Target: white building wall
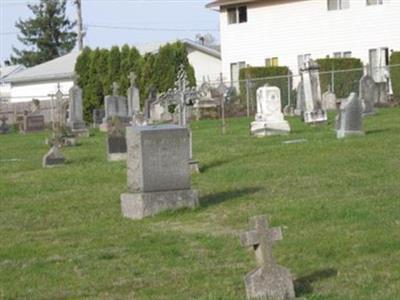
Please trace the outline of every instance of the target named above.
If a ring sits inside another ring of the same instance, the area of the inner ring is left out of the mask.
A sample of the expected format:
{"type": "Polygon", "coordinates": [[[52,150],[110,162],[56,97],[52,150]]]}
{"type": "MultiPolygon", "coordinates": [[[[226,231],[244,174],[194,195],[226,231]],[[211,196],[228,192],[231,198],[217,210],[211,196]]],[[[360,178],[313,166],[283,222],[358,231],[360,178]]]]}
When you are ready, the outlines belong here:
{"type": "Polygon", "coordinates": [[[205,53],[195,50],[190,50],[188,54],[189,63],[192,65],[195,71],[196,82],[200,85],[203,81],[203,77],[207,80],[213,81],[217,81],[219,77],[222,70],[222,64],[221,59],[215,57],[205,53]]]}
{"type": "Polygon", "coordinates": [[[303,54],[310,54],[313,59],[322,58],[328,56],[333,57],[334,52],[352,51],[352,57],[363,59],[364,64],[369,62],[369,49],[387,47],[391,50],[400,50],[400,0],[385,0],[383,5],[366,6],[366,0],[350,0],[350,8],[345,10],[327,11],[327,0],[267,0],[248,4],[248,23],[234,24],[228,25],[226,9],[222,9],[220,16],[221,46],[224,77],[230,80],[230,64],[244,60],[248,66],[264,66],[266,58],[279,57],[279,65],[289,67],[294,74],[298,72],[297,56],[303,54]]]}
{"type": "Polygon", "coordinates": [[[58,87],[58,83],[60,83],[60,89],[63,94],[67,96],[69,92],[69,90],[73,85],[73,80],[65,80],[63,81],[47,81],[43,82],[23,83],[13,83],[11,90],[11,97],[10,102],[14,103],[19,102],[28,102],[34,99],[43,100],[50,100],[51,98],[49,95],[57,93],[58,87]]]}

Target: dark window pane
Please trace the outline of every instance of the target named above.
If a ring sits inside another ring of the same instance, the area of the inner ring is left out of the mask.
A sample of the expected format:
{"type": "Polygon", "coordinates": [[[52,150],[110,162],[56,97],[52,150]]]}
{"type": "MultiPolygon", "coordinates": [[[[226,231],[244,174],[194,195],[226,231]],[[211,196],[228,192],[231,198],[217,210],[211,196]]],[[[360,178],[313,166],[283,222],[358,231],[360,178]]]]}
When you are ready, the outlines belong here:
{"type": "Polygon", "coordinates": [[[237,23],[237,12],[236,8],[230,8],[227,10],[228,16],[228,24],[233,24],[237,23]]]}
{"type": "Polygon", "coordinates": [[[245,6],[243,6],[238,8],[239,14],[239,23],[242,23],[247,22],[247,7],[245,6]]]}

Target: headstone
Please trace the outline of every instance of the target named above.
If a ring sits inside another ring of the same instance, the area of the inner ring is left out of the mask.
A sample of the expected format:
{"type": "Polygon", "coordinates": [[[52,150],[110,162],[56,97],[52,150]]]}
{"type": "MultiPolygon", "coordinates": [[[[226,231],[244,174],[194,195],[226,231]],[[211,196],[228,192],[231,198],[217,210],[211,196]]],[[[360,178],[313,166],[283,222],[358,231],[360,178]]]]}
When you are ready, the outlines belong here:
{"type": "Polygon", "coordinates": [[[363,115],[367,116],[368,115],[374,115],[376,112],[374,106],[375,104],[379,102],[379,95],[380,93],[378,85],[377,85],[372,77],[368,75],[364,75],[360,80],[360,84],[359,88],[360,92],[360,98],[362,102],[363,106],[363,115]]]}
{"type": "Polygon", "coordinates": [[[24,133],[37,132],[45,130],[45,120],[43,115],[31,115],[27,114],[29,115],[24,115],[23,120],[23,131],[24,133]]]}
{"type": "Polygon", "coordinates": [[[140,111],[140,94],[135,82],[137,77],[135,73],[131,72],[129,76],[130,82],[130,86],[127,91],[128,101],[128,116],[131,117],[136,113],[140,111]]]}
{"type": "Polygon", "coordinates": [[[148,216],[152,216],[162,211],[168,210],[172,210],[185,207],[193,208],[198,205],[198,199],[197,192],[191,189],[191,180],[189,164],[190,152],[190,135],[188,129],[180,126],[172,125],[163,125],[159,126],[132,126],[127,128],[128,161],[127,162],[128,192],[121,195],[122,216],[133,219],[141,219],[148,216]]]}
{"type": "Polygon", "coordinates": [[[147,122],[149,122],[151,117],[151,104],[157,101],[158,97],[157,95],[158,95],[157,89],[153,87],[152,86],[149,90],[149,95],[145,102],[144,112],[144,116],[147,122]]]}
{"type": "Polygon", "coordinates": [[[351,93],[348,99],[341,104],[340,111],[338,115],[336,120],[337,138],[340,139],[350,135],[364,135],[362,119],[362,113],[363,109],[361,100],[357,96],[355,93],[351,93]]]}
{"type": "Polygon", "coordinates": [[[103,109],[94,109],[92,113],[93,113],[93,126],[94,128],[98,128],[102,123],[105,116],[105,110],[103,109]]]}
{"type": "Polygon", "coordinates": [[[127,98],[123,96],[119,96],[118,93],[119,86],[115,81],[113,84],[113,91],[112,95],[105,96],[104,100],[105,108],[105,116],[101,125],[100,128],[101,131],[106,132],[108,128],[108,122],[114,117],[118,117],[124,124],[128,125],[131,119],[128,114],[128,107],[127,98]]]}
{"type": "Polygon", "coordinates": [[[305,102],[304,98],[305,98],[304,92],[303,83],[304,82],[300,81],[297,87],[296,102],[295,116],[302,116],[305,110],[305,102]]]}
{"type": "Polygon", "coordinates": [[[8,118],[6,116],[2,116],[0,119],[1,123],[0,128],[0,134],[6,134],[10,132],[10,128],[7,124],[7,122],[8,118]]]}
{"type": "Polygon", "coordinates": [[[42,161],[43,168],[49,168],[54,167],[65,163],[65,159],[60,150],[58,145],[53,145],[49,151],[43,158],[43,163],[42,161]]]}
{"type": "Polygon", "coordinates": [[[255,121],[251,123],[251,134],[259,137],[275,135],[286,134],[290,133],[290,128],[289,123],[285,120],[283,115],[281,111],[281,93],[279,87],[273,87],[266,85],[257,89],[257,113],[255,119],[255,121]]]}
{"type": "Polygon", "coordinates": [[[115,117],[107,123],[109,127],[107,133],[107,155],[108,161],[119,161],[127,159],[127,148],[125,130],[125,125],[121,122],[119,118],[115,117]]]}
{"type": "Polygon", "coordinates": [[[331,92],[332,91],[328,91],[324,93],[322,97],[322,110],[327,111],[336,111],[337,109],[337,99],[335,93],[331,92]]]}
{"type": "Polygon", "coordinates": [[[82,90],[76,83],[76,78],[73,85],[69,91],[69,117],[67,125],[71,130],[74,135],[78,136],[89,137],[89,132],[87,128],[83,119],[83,109],[82,90]]]}
{"type": "Polygon", "coordinates": [[[281,266],[276,263],[272,253],[273,245],[275,241],[282,240],[282,233],[280,228],[269,228],[268,220],[266,216],[258,216],[250,219],[251,230],[240,234],[240,240],[243,247],[251,247],[255,250],[255,254],[258,267],[246,275],[245,280],[247,299],[267,299],[280,300],[295,299],[295,294],[292,276],[289,270],[281,266]]]}
{"type": "Polygon", "coordinates": [[[320,123],[327,122],[327,116],[326,112],[322,108],[321,93],[319,73],[319,65],[312,60],[308,60],[303,68],[301,69],[302,87],[304,94],[304,108],[303,117],[305,123],[320,123]]]}

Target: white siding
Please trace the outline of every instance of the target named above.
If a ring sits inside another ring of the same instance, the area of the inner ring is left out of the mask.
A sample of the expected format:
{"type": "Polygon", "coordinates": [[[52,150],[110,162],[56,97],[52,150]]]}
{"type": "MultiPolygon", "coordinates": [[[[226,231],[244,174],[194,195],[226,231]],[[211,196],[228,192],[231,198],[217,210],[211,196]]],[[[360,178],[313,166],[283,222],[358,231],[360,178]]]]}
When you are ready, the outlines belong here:
{"type": "Polygon", "coordinates": [[[298,70],[297,55],[310,53],[313,59],[323,58],[336,52],[352,51],[352,57],[363,59],[364,63],[368,63],[368,57],[369,49],[384,47],[400,51],[400,20],[399,16],[400,8],[400,0],[385,0],[383,5],[366,6],[366,0],[350,0],[350,8],[345,10],[327,11],[327,0],[267,0],[248,4],[248,23],[228,25],[226,9],[221,9],[220,20],[223,71],[225,78],[230,78],[230,64],[234,62],[243,61],[252,66],[264,66],[266,57],[279,57],[279,65],[286,65],[296,74],[298,70]]]}
{"type": "Polygon", "coordinates": [[[195,71],[196,82],[200,85],[203,81],[203,77],[207,80],[213,81],[217,81],[222,70],[222,64],[221,59],[215,57],[205,53],[195,50],[190,50],[188,56],[189,62],[193,67],[195,71]]]}
{"type": "MultiPolygon", "coordinates": [[[[55,94],[57,91],[58,81],[45,81],[47,82],[25,83],[15,83],[12,85],[10,102],[23,102],[32,101],[33,99],[44,100],[51,100],[49,94],[55,94]]],[[[64,81],[60,81],[60,89],[63,94],[68,96],[69,90],[73,84],[73,80],[68,80],[64,81]]]]}

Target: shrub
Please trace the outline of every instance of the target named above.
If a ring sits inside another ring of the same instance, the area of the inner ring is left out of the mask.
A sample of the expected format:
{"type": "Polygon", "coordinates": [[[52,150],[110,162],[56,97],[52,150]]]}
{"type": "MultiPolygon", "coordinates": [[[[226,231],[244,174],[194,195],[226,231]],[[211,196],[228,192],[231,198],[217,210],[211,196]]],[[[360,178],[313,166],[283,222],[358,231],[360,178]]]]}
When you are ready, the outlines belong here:
{"type": "Polygon", "coordinates": [[[352,58],[325,58],[323,59],[319,59],[316,61],[320,66],[320,72],[323,74],[320,74],[321,88],[322,93],[328,91],[332,84],[332,75],[334,78],[334,92],[338,98],[347,98],[351,92],[359,92],[359,81],[363,75],[363,64],[360,59],[352,58]],[[331,71],[351,70],[352,69],[357,69],[353,71],[335,73],[334,76],[331,71]],[[325,72],[331,72],[329,73],[323,73],[325,72]]]}
{"type": "Polygon", "coordinates": [[[393,65],[399,65],[399,66],[393,67],[392,67],[390,71],[394,97],[399,100],[400,100],[400,56],[400,52],[393,52],[390,58],[390,64],[393,65]]]}
{"type": "MultiPolygon", "coordinates": [[[[281,96],[282,108],[288,104],[288,80],[290,80],[290,86],[292,86],[291,77],[287,76],[292,74],[288,67],[282,67],[249,67],[241,69],[239,77],[240,81],[240,97],[243,103],[247,95],[246,88],[247,83],[246,80],[250,80],[250,88],[251,93],[250,95],[251,99],[256,99],[256,92],[258,88],[263,86],[266,84],[273,86],[279,87],[281,91],[281,96]]],[[[291,96],[293,100],[293,91],[291,89],[291,96]]]]}

